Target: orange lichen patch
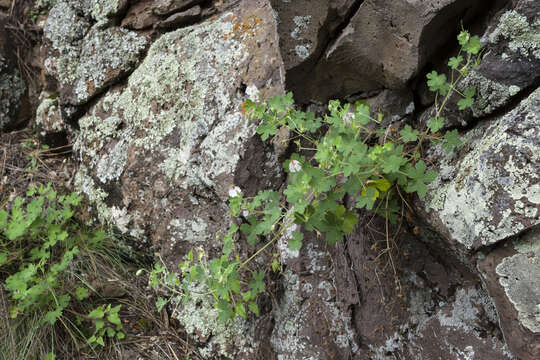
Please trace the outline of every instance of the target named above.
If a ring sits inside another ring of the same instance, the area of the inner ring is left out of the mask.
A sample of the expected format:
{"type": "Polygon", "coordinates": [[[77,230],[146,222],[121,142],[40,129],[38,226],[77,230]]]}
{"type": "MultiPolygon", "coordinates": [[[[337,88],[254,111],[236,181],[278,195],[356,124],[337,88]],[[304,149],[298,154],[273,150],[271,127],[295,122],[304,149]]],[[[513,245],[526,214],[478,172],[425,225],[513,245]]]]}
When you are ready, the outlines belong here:
{"type": "Polygon", "coordinates": [[[245,105],[246,107],[246,101],[244,101],[244,103],[243,101],[241,105],[240,108],[241,106],[241,111],[243,115],[245,115],[247,110],[246,111],[245,105]]]}

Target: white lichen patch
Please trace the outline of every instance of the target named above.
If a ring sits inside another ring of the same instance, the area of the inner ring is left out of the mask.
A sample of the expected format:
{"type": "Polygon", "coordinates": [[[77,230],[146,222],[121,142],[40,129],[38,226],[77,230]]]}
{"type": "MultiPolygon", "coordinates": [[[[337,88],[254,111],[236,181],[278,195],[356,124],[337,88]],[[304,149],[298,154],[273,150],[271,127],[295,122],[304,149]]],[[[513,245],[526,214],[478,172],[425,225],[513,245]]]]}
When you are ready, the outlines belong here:
{"type": "Polygon", "coordinates": [[[192,220],[182,219],[172,219],[168,226],[168,230],[170,230],[171,234],[177,238],[177,240],[186,241],[195,244],[200,243],[204,243],[210,240],[210,235],[207,231],[208,226],[204,220],[200,218],[196,218],[192,220]]]}
{"type": "Polygon", "coordinates": [[[40,95],[40,104],[37,109],[36,112],[35,122],[41,130],[40,134],[43,136],[49,133],[61,132],[65,130],[65,126],[61,116],[60,111],[58,104],[58,97],[50,92],[44,91],[40,95]]]}
{"type": "MultiPolygon", "coordinates": [[[[238,316],[233,320],[223,323],[219,321],[219,310],[213,306],[214,298],[210,296],[192,296],[188,302],[183,304],[179,304],[172,316],[179,320],[187,334],[198,340],[207,339],[204,344],[198,347],[198,351],[201,356],[206,359],[214,359],[220,355],[230,359],[236,358],[239,354],[236,352],[230,353],[229,349],[242,349],[242,353],[250,353],[257,347],[258,342],[254,337],[254,332],[255,328],[254,324],[238,316]],[[243,334],[240,336],[235,336],[238,334],[243,334]]],[[[188,292],[195,295],[207,293],[207,288],[202,284],[197,284],[191,283],[188,288],[188,292]]]]}
{"type": "Polygon", "coordinates": [[[476,90],[475,101],[472,107],[473,115],[475,117],[480,117],[488,115],[492,113],[496,110],[507,104],[511,98],[517,94],[521,89],[515,85],[507,86],[495,81],[491,80],[474,70],[472,70],[458,85],[459,90],[463,92],[468,88],[473,88],[476,90]]]}
{"type": "Polygon", "coordinates": [[[496,272],[499,277],[499,282],[504,289],[507,297],[514,306],[518,314],[518,319],[521,324],[532,332],[540,333],[540,239],[537,233],[533,233],[520,240],[514,247],[519,253],[509,257],[504,258],[501,263],[497,265],[496,272]]]}
{"type": "Polygon", "coordinates": [[[45,61],[45,65],[47,72],[55,77],[64,88],[72,87],[70,101],[76,106],[84,103],[111,83],[121,74],[128,72],[138,63],[140,54],[146,48],[146,39],[135,33],[119,27],[104,28],[107,19],[115,14],[118,4],[117,0],[77,0],[73,1],[59,0],[50,12],[44,27],[44,37],[50,41],[53,51],[45,61]],[[91,26],[91,18],[99,22],[91,26]]]}
{"type": "Polygon", "coordinates": [[[294,16],[293,21],[296,26],[294,30],[290,34],[293,39],[298,40],[302,40],[303,38],[303,34],[305,33],[309,26],[311,22],[311,17],[312,16],[309,15],[305,16],[294,16]]]}
{"type": "Polygon", "coordinates": [[[538,177],[538,164],[540,160],[540,145],[537,140],[539,135],[538,121],[540,90],[536,90],[515,109],[501,118],[494,120],[488,128],[468,133],[468,137],[477,139],[468,144],[470,150],[456,165],[451,165],[452,155],[448,156],[442,160],[441,168],[453,168],[450,179],[440,176],[430,184],[425,210],[429,213],[434,210],[452,238],[469,249],[491,244],[516,234],[526,228],[539,223],[538,208],[540,201],[540,185],[538,177]]]}
{"type": "Polygon", "coordinates": [[[489,36],[489,41],[492,43],[496,43],[502,38],[509,40],[508,47],[511,52],[518,53],[525,57],[533,57],[540,60],[540,17],[535,17],[530,24],[526,17],[513,10],[511,10],[504,13],[501,17],[497,27],[489,36]]]}
{"type": "Polygon", "coordinates": [[[457,290],[455,300],[451,305],[451,311],[442,310],[438,311],[436,315],[441,325],[444,326],[463,329],[467,332],[475,332],[478,327],[477,323],[480,318],[481,312],[487,315],[488,319],[492,322],[496,322],[498,318],[496,312],[493,302],[487,293],[484,289],[467,288],[457,290]]]}

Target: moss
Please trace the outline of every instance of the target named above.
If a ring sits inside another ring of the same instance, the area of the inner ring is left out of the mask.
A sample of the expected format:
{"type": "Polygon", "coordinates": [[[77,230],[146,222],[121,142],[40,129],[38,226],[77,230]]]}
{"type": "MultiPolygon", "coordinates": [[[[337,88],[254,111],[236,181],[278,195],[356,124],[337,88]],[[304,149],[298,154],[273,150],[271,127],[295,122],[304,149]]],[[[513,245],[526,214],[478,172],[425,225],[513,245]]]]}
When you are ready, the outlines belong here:
{"type": "Polygon", "coordinates": [[[489,41],[492,43],[497,43],[501,38],[505,38],[509,41],[508,46],[511,52],[518,53],[525,57],[531,56],[537,59],[540,59],[540,17],[536,17],[531,24],[528,22],[527,18],[514,10],[510,10],[503,14],[496,29],[489,35],[489,41]]]}

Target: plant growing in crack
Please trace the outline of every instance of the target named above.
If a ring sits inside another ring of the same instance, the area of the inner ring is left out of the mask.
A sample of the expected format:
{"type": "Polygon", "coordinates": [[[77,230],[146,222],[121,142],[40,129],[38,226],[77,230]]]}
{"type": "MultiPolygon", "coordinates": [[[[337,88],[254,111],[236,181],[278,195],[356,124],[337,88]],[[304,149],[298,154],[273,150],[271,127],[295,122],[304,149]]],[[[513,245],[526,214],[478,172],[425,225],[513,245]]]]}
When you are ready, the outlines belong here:
{"type": "MultiPolygon", "coordinates": [[[[400,203],[406,193],[426,197],[428,186],[438,175],[435,171],[429,170],[420,153],[421,148],[426,142],[439,143],[447,153],[462,144],[456,129],[440,134],[445,122],[441,115],[451,95],[456,93],[462,97],[458,104],[459,110],[473,106],[475,91],[472,87],[461,93],[456,86],[480,60],[481,46],[479,38],[463,30],[457,38],[461,47],[459,53],[449,60],[450,77],[433,71],[427,75],[427,85],[435,95],[435,114],[421,130],[406,124],[400,131],[391,132],[381,126],[382,114],[373,115],[367,103],[343,104],[337,100],[329,101],[328,114],[321,118],[295,108],[292,93],[282,96],[275,96],[260,104],[246,99],[241,108],[249,118],[261,120],[257,132],[265,142],[285,130],[298,151],[282,164],[288,175],[288,184],[282,195],[276,191],[264,190],[252,197],[243,196],[241,189],[236,186],[231,187],[229,203],[231,215],[239,219],[222,238],[223,248],[221,257],[210,259],[202,249],[190,251],[185,262],[179,265],[180,275],[170,272],[162,261],[156,265],[150,275],[150,286],[165,289],[170,295],[179,296],[185,301],[198,296],[212,296],[221,321],[226,321],[236,316],[247,317],[249,311],[258,315],[257,297],[265,291],[265,270],[248,270],[248,264],[279,241],[285,241],[291,251],[300,251],[304,235],[297,227],[323,235],[330,245],[343,240],[344,236],[353,232],[358,221],[356,210],[366,209],[384,217],[387,222],[394,223],[403,215],[400,203]],[[234,247],[239,236],[244,236],[250,246],[255,247],[264,242],[251,256],[243,261],[234,247]],[[192,283],[204,284],[205,291],[196,294],[189,290],[192,283]],[[352,200],[354,208],[345,206],[345,198],[352,200]]],[[[271,267],[274,272],[280,269],[279,256],[273,256],[271,267]]],[[[158,310],[171,301],[171,297],[158,299],[158,310]]]]}

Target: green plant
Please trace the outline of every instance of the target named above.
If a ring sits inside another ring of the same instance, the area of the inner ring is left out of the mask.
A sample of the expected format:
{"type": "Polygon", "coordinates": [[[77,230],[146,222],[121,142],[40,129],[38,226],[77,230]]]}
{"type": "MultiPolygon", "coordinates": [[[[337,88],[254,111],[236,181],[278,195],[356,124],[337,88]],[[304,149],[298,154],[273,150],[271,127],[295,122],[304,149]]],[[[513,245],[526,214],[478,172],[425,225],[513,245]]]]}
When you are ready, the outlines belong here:
{"type": "MultiPolygon", "coordinates": [[[[66,330],[71,331],[84,338],[84,329],[75,328],[73,320],[73,308],[89,297],[91,291],[95,291],[85,279],[86,274],[80,272],[88,266],[84,262],[94,262],[96,257],[95,253],[105,253],[104,244],[107,235],[103,230],[86,228],[73,219],[80,206],[82,197],[74,193],[66,195],[60,194],[49,185],[36,187],[31,186],[24,197],[18,197],[13,200],[10,210],[0,210],[0,278],[5,281],[3,286],[9,297],[9,316],[13,319],[24,318],[18,324],[30,319],[41,327],[53,327],[59,322],[66,330]]],[[[117,320],[117,310],[109,305],[105,310],[108,322],[115,324],[117,320]]],[[[49,358],[54,358],[54,353],[49,352],[49,358]]],[[[100,335],[96,325],[95,335],[100,335]]],[[[116,336],[119,340],[122,336],[118,332],[116,336]]],[[[119,328],[112,329],[116,331],[121,330],[121,323],[119,328]]],[[[105,329],[109,335],[111,330],[105,329]]]]}
{"type": "MultiPolygon", "coordinates": [[[[355,209],[365,209],[375,212],[394,224],[400,216],[400,200],[403,192],[424,197],[428,191],[428,184],[437,177],[437,172],[428,170],[419,150],[426,141],[438,143],[448,152],[461,145],[457,130],[448,131],[443,135],[439,133],[445,121],[441,114],[452,94],[461,95],[458,106],[462,110],[473,105],[474,89],[468,89],[461,93],[456,85],[479,61],[481,46],[478,38],[463,30],[457,38],[461,47],[459,54],[448,62],[451,72],[450,79],[434,71],[427,75],[429,89],[435,93],[435,114],[422,129],[413,129],[411,125],[405,125],[401,130],[393,132],[381,127],[382,114],[372,115],[369,106],[364,102],[341,104],[338,100],[330,101],[327,115],[322,118],[295,108],[292,94],[271,97],[266,103],[257,104],[250,100],[245,101],[242,108],[251,119],[261,119],[257,132],[265,142],[285,130],[289,135],[287,141],[295,143],[297,151],[282,165],[289,175],[288,184],[282,195],[275,191],[263,190],[253,197],[244,197],[240,188],[233,186],[229,192],[230,198],[229,205],[232,216],[239,218],[240,225],[233,225],[223,237],[223,254],[210,260],[202,249],[188,254],[185,262],[179,265],[181,277],[169,271],[162,262],[157,264],[150,275],[150,285],[155,288],[163,287],[169,292],[186,300],[197,296],[213,296],[220,320],[225,321],[237,315],[246,317],[249,311],[258,315],[257,297],[265,291],[265,270],[253,270],[246,268],[251,261],[279,240],[287,241],[290,251],[297,251],[302,247],[303,233],[297,230],[298,226],[324,236],[329,245],[342,241],[345,235],[353,232],[358,221],[355,209]],[[267,241],[247,259],[241,260],[235,249],[235,241],[241,236],[245,237],[249,245],[256,246],[262,240],[267,241]],[[205,285],[202,292],[194,293],[191,286],[193,282],[205,285]],[[353,200],[355,210],[344,205],[345,196],[353,200]]],[[[271,267],[275,272],[281,268],[278,259],[274,256],[271,267]]],[[[159,309],[168,303],[169,299],[159,297],[157,305],[159,309]]]]}
{"type": "Polygon", "coordinates": [[[95,328],[93,335],[86,341],[90,344],[97,344],[105,347],[104,336],[111,338],[115,337],[120,340],[125,338],[125,334],[121,331],[123,327],[118,313],[121,307],[121,304],[114,307],[109,304],[105,306],[100,306],[96,308],[89,313],[88,318],[95,320],[94,324],[95,328]]]}

